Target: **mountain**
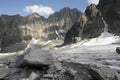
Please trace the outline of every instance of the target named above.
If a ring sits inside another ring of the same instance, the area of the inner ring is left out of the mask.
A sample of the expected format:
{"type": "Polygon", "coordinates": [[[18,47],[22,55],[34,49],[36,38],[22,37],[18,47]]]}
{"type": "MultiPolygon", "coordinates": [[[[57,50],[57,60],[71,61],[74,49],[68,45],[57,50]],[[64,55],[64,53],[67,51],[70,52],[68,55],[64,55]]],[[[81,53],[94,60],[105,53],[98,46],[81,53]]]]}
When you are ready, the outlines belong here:
{"type": "Polygon", "coordinates": [[[112,33],[119,35],[120,33],[120,4],[119,6],[120,0],[100,0],[100,1],[97,7],[99,7],[97,8],[101,11],[103,18],[104,16],[104,19],[108,25],[108,30],[111,34],[112,33]]]}
{"type": "Polygon", "coordinates": [[[120,35],[120,4],[119,6],[120,0],[100,0],[99,4],[98,5],[92,4],[87,7],[83,15],[82,14],[82,18],[81,19],[81,15],[77,22],[75,22],[75,23],[68,31],[65,36],[64,43],[67,44],[76,42],[84,39],[88,39],[95,38],[99,36],[103,33],[104,29],[104,27],[106,24],[104,23],[107,23],[108,27],[107,25],[107,31],[112,34],[116,35],[120,35]]]}
{"type": "Polygon", "coordinates": [[[78,17],[76,17],[76,21],[73,21],[72,25],[68,26],[70,21],[65,19],[69,18],[71,23],[74,17],[75,19],[75,15],[69,15],[73,13],[71,13],[71,9],[65,8],[47,18],[47,19],[41,16],[36,13],[23,17],[18,14],[13,16],[3,15],[0,16],[0,40],[2,44],[2,48],[5,47],[1,52],[0,55],[0,80],[54,80],[109,80],[120,80],[120,54],[119,54],[117,49],[119,49],[120,47],[120,37],[114,34],[119,33],[119,18],[120,14],[119,13],[119,9],[120,9],[118,4],[120,4],[118,0],[100,0],[100,2],[98,6],[92,4],[87,7],[84,14],[82,14],[78,17]],[[63,42],[60,40],[53,40],[51,41],[50,39],[53,39],[61,38],[66,31],[64,42],[66,44],[68,44],[76,42],[80,40],[81,41],[78,43],[61,47],[55,47],[56,45],[58,46],[62,46],[57,44],[63,42]],[[23,40],[30,40],[30,42],[26,43],[25,41],[15,44],[14,43],[18,42],[23,40]],[[49,40],[48,41],[44,40],[45,41],[41,40],[40,39],[49,39],[49,40]],[[41,38],[39,39],[40,40],[33,39],[36,38],[41,38]],[[116,10],[117,8],[117,11],[113,11],[116,10]],[[61,32],[62,34],[59,33],[61,32]]]}
{"type": "Polygon", "coordinates": [[[78,20],[70,29],[70,31],[69,29],[65,36],[64,43],[65,44],[73,43],[77,41],[80,41],[82,39],[87,39],[94,38],[100,36],[104,29],[104,25],[105,25],[101,15],[101,12],[97,9],[96,5],[92,4],[91,5],[87,7],[84,14],[80,16],[78,20]]]}
{"type": "Polygon", "coordinates": [[[15,43],[18,42],[22,41],[23,40],[30,40],[31,38],[50,39],[59,39],[63,38],[68,29],[74,24],[82,13],[79,10],[75,9],[71,9],[67,7],[64,8],[60,10],[61,11],[56,12],[48,17],[47,19],[42,16],[38,15],[40,14],[34,13],[33,14],[26,16],[20,16],[19,14],[11,16],[7,15],[1,15],[0,18],[0,37],[1,47],[5,47],[15,43]]]}

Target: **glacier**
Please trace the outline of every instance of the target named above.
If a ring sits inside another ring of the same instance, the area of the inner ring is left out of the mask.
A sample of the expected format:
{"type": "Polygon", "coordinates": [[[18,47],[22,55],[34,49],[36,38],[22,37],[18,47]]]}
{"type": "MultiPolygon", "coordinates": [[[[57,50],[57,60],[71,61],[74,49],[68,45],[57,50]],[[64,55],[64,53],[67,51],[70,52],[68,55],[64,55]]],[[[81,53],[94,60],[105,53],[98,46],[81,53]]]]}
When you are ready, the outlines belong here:
{"type": "Polygon", "coordinates": [[[54,57],[61,61],[71,62],[85,64],[98,64],[110,67],[110,68],[120,70],[119,66],[120,62],[120,55],[118,55],[116,51],[116,47],[120,47],[119,43],[120,39],[119,36],[115,36],[114,34],[109,33],[107,29],[108,26],[105,21],[104,24],[105,24],[104,31],[99,37],[87,40],[84,40],[78,43],[65,46],[58,50],[55,50],[53,55],[54,57]]]}

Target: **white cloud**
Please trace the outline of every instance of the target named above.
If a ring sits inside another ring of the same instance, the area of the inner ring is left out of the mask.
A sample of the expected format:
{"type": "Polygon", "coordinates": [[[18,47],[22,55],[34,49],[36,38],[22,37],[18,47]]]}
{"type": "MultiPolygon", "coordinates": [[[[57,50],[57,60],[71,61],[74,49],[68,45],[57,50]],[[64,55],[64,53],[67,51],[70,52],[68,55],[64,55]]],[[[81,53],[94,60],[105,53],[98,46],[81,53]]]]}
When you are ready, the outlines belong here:
{"type": "Polygon", "coordinates": [[[93,3],[97,5],[99,2],[99,0],[87,0],[89,4],[93,3]]]}
{"type": "Polygon", "coordinates": [[[40,5],[34,5],[30,6],[26,6],[23,10],[24,11],[27,13],[33,13],[37,12],[39,14],[43,16],[48,15],[49,15],[55,12],[51,7],[40,5]]]}

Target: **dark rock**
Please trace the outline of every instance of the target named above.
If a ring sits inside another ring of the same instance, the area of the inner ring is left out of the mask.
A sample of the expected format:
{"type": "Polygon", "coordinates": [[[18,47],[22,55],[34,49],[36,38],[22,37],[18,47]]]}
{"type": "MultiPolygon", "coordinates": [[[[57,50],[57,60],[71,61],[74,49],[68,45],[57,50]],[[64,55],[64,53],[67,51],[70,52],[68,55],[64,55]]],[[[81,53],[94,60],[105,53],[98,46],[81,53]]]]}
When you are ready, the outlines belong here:
{"type": "Polygon", "coordinates": [[[97,7],[98,7],[98,8],[101,12],[103,17],[104,17],[105,20],[108,25],[108,31],[111,33],[115,33],[113,34],[119,35],[120,31],[120,27],[119,29],[120,23],[120,0],[100,0],[100,1],[97,7]]]}
{"type": "Polygon", "coordinates": [[[80,80],[79,79],[81,76],[81,80],[119,80],[120,78],[120,74],[115,70],[108,67],[102,66],[104,65],[94,64],[83,64],[79,63],[67,62],[62,62],[63,64],[62,63],[63,66],[69,68],[67,67],[72,67],[70,68],[76,71],[77,71],[77,75],[79,75],[79,77],[75,75],[74,77],[76,80],[80,80]]]}
{"type": "Polygon", "coordinates": [[[117,47],[116,50],[117,53],[120,54],[120,47],[117,47]]]}
{"type": "Polygon", "coordinates": [[[3,48],[2,47],[1,53],[5,53],[16,52],[23,50],[27,47],[27,43],[23,42],[19,42],[21,43],[17,43],[7,47],[3,48]]]}
{"type": "Polygon", "coordinates": [[[76,39],[74,38],[79,37],[80,38],[84,27],[86,26],[87,21],[87,17],[85,15],[81,15],[79,19],[70,29],[66,34],[65,36],[64,43],[65,44],[75,43],[76,41],[76,39]]]}
{"type": "Polygon", "coordinates": [[[9,74],[4,78],[2,79],[7,80],[39,80],[40,78],[44,73],[44,71],[38,69],[26,67],[15,67],[17,68],[13,68],[9,74]]]}
{"type": "Polygon", "coordinates": [[[104,29],[104,25],[105,26],[100,12],[97,8],[95,4],[91,4],[91,5],[87,7],[85,11],[85,15],[87,16],[88,21],[86,25],[85,27],[84,25],[83,34],[82,32],[82,37],[83,39],[88,38],[86,39],[93,38],[100,36],[104,29]]]}
{"type": "Polygon", "coordinates": [[[3,64],[4,65],[0,66],[0,78],[1,80],[5,77],[10,73],[10,68],[8,66],[3,64]]]}
{"type": "Polygon", "coordinates": [[[94,80],[119,80],[120,79],[120,75],[116,72],[118,71],[102,66],[104,67],[90,67],[87,69],[89,73],[93,79],[94,80]]]}

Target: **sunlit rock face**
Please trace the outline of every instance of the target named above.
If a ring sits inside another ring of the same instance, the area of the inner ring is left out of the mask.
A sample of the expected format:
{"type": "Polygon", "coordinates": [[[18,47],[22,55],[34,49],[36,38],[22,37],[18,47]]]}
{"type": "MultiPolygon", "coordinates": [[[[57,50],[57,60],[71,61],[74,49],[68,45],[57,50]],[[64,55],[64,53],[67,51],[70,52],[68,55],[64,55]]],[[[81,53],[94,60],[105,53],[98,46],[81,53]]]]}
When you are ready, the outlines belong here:
{"type": "Polygon", "coordinates": [[[81,12],[76,9],[64,8],[62,9],[58,12],[57,12],[53,14],[49,16],[51,17],[45,18],[36,13],[30,14],[32,15],[24,16],[25,17],[18,15],[11,16],[5,15],[1,15],[0,18],[0,37],[1,47],[5,47],[10,45],[12,44],[16,44],[14,43],[19,42],[23,40],[30,40],[31,38],[50,39],[59,39],[64,38],[64,36],[66,32],[74,23],[75,22],[77,21],[81,13],[81,12]]]}
{"type": "Polygon", "coordinates": [[[65,34],[72,26],[78,19],[79,17],[82,13],[78,11],[78,10],[74,8],[75,9],[71,9],[67,7],[66,7],[62,9],[58,12],[56,12],[48,17],[49,26],[48,27],[46,30],[51,33],[49,35],[48,33],[48,38],[52,39],[50,38],[55,39],[57,37],[58,38],[62,38],[60,37],[64,38],[65,34]]]}
{"type": "Polygon", "coordinates": [[[120,25],[120,0],[100,0],[99,4],[98,5],[98,9],[102,12],[102,16],[103,16],[108,25],[108,31],[115,34],[119,34],[120,32],[120,27],[119,29],[120,25]]]}

